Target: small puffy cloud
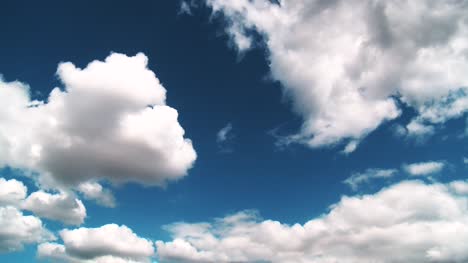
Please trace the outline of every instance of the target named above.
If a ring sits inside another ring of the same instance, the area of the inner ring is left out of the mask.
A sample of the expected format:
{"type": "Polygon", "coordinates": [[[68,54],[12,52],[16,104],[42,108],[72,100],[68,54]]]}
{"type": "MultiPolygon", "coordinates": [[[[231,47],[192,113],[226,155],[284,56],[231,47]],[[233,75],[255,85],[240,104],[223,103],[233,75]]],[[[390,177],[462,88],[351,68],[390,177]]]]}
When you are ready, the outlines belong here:
{"type": "Polygon", "coordinates": [[[7,180],[3,178],[0,178],[0,206],[10,205],[17,206],[26,198],[27,192],[27,187],[21,182],[14,179],[7,180]]]}
{"type": "Polygon", "coordinates": [[[95,182],[84,182],[86,183],[81,183],[77,188],[77,190],[83,194],[86,199],[94,200],[99,204],[108,207],[115,207],[116,205],[115,198],[111,192],[111,191],[102,187],[99,183],[95,182]]]}
{"type": "Polygon", "coordinates": [[[4,207],[0,207],[0,252],[11,252],[21,250],[25,244],[30,244],[43,242],[55,239],[55,238],[44,226],[41,220],[35,216],[25,215],[15,207],[9,206],[4,207]]]}
{"type": "Polygon", "coordinates": [[[0,166],[7,166],[33,171],[39,174],[40,183],[49,187],[77,186],[81,183],[92,181],[107,180],[115,183],[136,182],[148,185],[161,185],[168,181],[183,177],[192,166],[196,158],[196,154],[189,139],[184,138],[184,131],[178,121],[178,112],[165,104],[166,90],[155,75],[147,66],[147,57],[140,53],[132,57],[121,54],[113,53],[103,61],[93,61],[82,69],[69,62],[59,64],[57,75],[64,85],[63,89],[56,88],[51,91],[47,101],[31,101],[28,86],[20,82],[0,83],[0,166]]]}
{"type": "Polygon", "coordinates": [[[228,124],[218,131],[216,135],[216,141],[218,145],[218,146],[222,152],[232,152],[232,149],[230,144],[234,138],[234,135],[232,131],[233,127],[231,123],[228,123],[228,124]]]}
{"type": "Polygon", "coordinates": [[[405,171],[411,175],[416,176],[422,176],[440,172],[444,167],[446,163],[439,161],[431,161],[427,162],[423,162],[404,165],[403,168],[405,171]]]}
{"type": "Polygon", "coordinates": [[[42,218],[45,218],[53,220],[57,220],[69,225],[79,225],[83,223],[86,216],[86,210],[82,202],[71,194],[65,193],[52,194],[41,191],[37,191],[28,196],[22,206],[23,209],[31,211],[36,215],[42,218]]]}
{"type": "Polygon", "coordinates": [[[383,123],[397,118],[401,112],[401,103],[416,111],[417,117],[407,125],[407,132],[413,135],[427,135],[434,131],[434,127],[450,119],[463,116],[468,110],[468,25],[467,3],[463,1],[442,1],[420,0],[412,1],[386,0],[337,0],[333,1],[305,0],[272,1],[268,0],[205,0],[206,5],[226,21],[226,32],[240,53],[252,47],[261,46],[265,48],[273,79],[280,81],[284,87],[284,92],[291,99],[295,111],[303,117],[303,125],[299,134],[291,136],[290,140],[304,143],[312,147],[321,147],[346,143],[348,153],[354,148],[350,141],[359,141],[383,123]]]}
{"type": "Polygon", "coordinates": [[[82,228],[71,230],[63,230],[59,232],[64,244],[50,243],[41,244],[38,248],[38,257],[57,261],[61,262],[100,263],[114,262],[118,263],[143,262],[149,262],[154,253],[154,247],[151,241],[137,236],[132,230],[125,226],[120,226],[113,224],[109,224],[98,228],[82,228]]]}
{"type": "Polygon", "coordinates": [[[454,181],[449,184],[452,189],[457,193],[463,195],[468,195],[468,181],[454,181]]]}
{"type": "Polygon", "coordinates": [[[358,189],[359,185],[366,183],[373,179],[380,178],[388,178],[393,176],[397,173],[397,169],[379,169],[371,168],[361,173],[354,173],[348,178],[344,181],[343,182],[348,185],[354,190],[358,189]]]}
{"type": "Polygon", "coordinates": [[[468,262],[468,196],[454,192],[450,185],[437,183],[433,184],[426,184],[420,181],[404,181],[373,194],[351,197],[344,197],[337,203],[331,206],[329,212],[319,217],[310,220],[304,224],[289,225],[273,220],[262,220],[255,214],[248,211],[218,219],[214,222],[193,224],[187,223],[178,223],[167,226],[174,239],[168,242],[156,241],[157,251],[160,262],[217,262],[270,262],[274,263],[311,262],[317,263],[342,262],[352,263],[365,262],[387,263],[394,262],[468,262]]]}

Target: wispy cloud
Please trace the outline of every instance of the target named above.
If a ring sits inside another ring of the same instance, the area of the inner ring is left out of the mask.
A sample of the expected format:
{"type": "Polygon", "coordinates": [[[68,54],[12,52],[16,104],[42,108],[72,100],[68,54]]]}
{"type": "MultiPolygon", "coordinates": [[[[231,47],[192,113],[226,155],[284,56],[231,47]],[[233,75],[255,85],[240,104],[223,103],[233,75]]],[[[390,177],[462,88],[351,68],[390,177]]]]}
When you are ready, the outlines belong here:
{"type": "Polygon", "coordinates": [[[348,185],[355,191],[356,191],[361,184],[366,183],[373,179],[380,178],[388,178],[394,176],[398,171],[395,169],[380,169],[370,168],[372,169],[367,169],[366,171],[359,173],[354,173],[348,178],[344,181],[343,182],[348,185]]]}
{"type": "Polygon", "coordinates": [[[232,146],[232,142],[235,137],[235,136],[232,131],[233,127],[232,123],[228,123],[227,125],[222,128],[218,131],[216,137],[216,141],[221,152],[226,153],[231,153],[233,150],[232,146]]]}

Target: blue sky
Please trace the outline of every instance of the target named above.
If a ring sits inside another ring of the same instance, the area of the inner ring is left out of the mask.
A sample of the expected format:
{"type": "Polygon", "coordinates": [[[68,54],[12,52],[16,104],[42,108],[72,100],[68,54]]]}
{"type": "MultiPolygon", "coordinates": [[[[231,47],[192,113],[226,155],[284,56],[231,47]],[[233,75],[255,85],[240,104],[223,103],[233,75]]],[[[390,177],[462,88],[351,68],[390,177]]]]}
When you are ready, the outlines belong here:
{"type": "Polygon", "coordinates": [[[143,1],[105,1],[5,2],[0,12],[0,75],[0,166],[0,227],[0,260],[7,262],[412,262],[466,262],[468,234],[468,182],[466,178],[466,124],[468,71],[467,6],[465,2],[435,3],[424,0],[399,5],[396,1],[365,1],[359,3],[289,0],[279,4],[265,0],[143,1]],[[388,247],[402,251],[389,259],[388,247]],[[24,230],[26,237],[8,232],[12,229],[24,230]],[[338,240],[347,241],[345,250],[338,240]],[[425,13],[425,21],[416,18],[425,13]]]}

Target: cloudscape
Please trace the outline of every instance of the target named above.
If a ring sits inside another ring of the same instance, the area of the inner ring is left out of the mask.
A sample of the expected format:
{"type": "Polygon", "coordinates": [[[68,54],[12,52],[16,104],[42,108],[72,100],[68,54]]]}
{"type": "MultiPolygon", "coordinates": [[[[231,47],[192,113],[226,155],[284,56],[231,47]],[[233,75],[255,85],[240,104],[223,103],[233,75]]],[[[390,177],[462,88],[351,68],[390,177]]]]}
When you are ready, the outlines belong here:
{"type": "Polygon", "coordinates": [[[468,263],[468,112],[468,2],[463,0],[436,1],[432,0],[251,0],[23,1],[5,2],[0,11],[0,245],[0,262],[105,263],[386,263],[427,262],[468,263]]]}

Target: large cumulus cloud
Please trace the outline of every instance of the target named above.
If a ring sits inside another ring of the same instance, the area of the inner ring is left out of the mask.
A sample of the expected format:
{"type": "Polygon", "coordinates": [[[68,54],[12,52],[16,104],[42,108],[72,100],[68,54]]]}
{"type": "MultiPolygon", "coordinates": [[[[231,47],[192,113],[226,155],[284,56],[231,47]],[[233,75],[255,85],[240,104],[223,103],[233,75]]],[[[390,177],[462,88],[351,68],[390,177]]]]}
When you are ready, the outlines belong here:
{"type": "Polygon", "coordinates": [[[292,99],[295,110],[303,116],[304,123],[300,134],[289,137],[286,141],[300,141],[312,147],[318,147],[345,142],[349,143],[346,152],[354,150],[361,139],[384,122],[398,117],[401,112],[397,99],[415,109],[417,117],[403,129],[409,135],[415,132],[414,127],[419,127],[418,131],[432,131],[433,126],[463,115],[468,109],[467,87],[468,83],[468,5],[466,1],[451,0],[447,1],[421,0],[414,1],[348,0],[323,1],[319,0],[204,0],[215,14],[221,14],[227,22],[226,30],[239,50],[245,50],[259,43],[267,49],[272,76],[283,84],[285,93],[292,99]]]}
{"type": "Polygon", "coordinates": [[[436,183],[426,184],[420,181],[403,181],[373,194],[343,198],[331,207],[328,213],[302,224],[287,225],[273,220],[262,220],[256,213],[245,211],[210,222],[192,224],[188,223],[178,223],[167,226],[174,239],[168,242],[156,241],[157,253],[162,262],[271,262],[275,263],[300,262],[328,263],[335,262],[359,263],[434,262],[468,262],[468,197],[463,190],[468,184],[464,181],[458,181],[447,184],[436,183]]]}
{"type": "Polygon", "coordinates": [[[82,70],[69,62],[59,64],[57,75],[64,85],[64,89],[54,88],[46,101],[31,101],[28,86],[19,82],[0,82],[0,164],[38,172],[41,184],[49,186],[77,186],[81,183],[103,179],[118,183],[131,181],[149,185],[162,185],[168,180],[174,180],[183,177],[196,159],[196,154],[189,139],[184,138],[184,131],[178,122],[178,112],[165,104],[165,89],[152,71],[147,68],[147,57],[141,53],[131,57],[117,53],[109,55],[104,61],[93,61],[82,70]]]}

